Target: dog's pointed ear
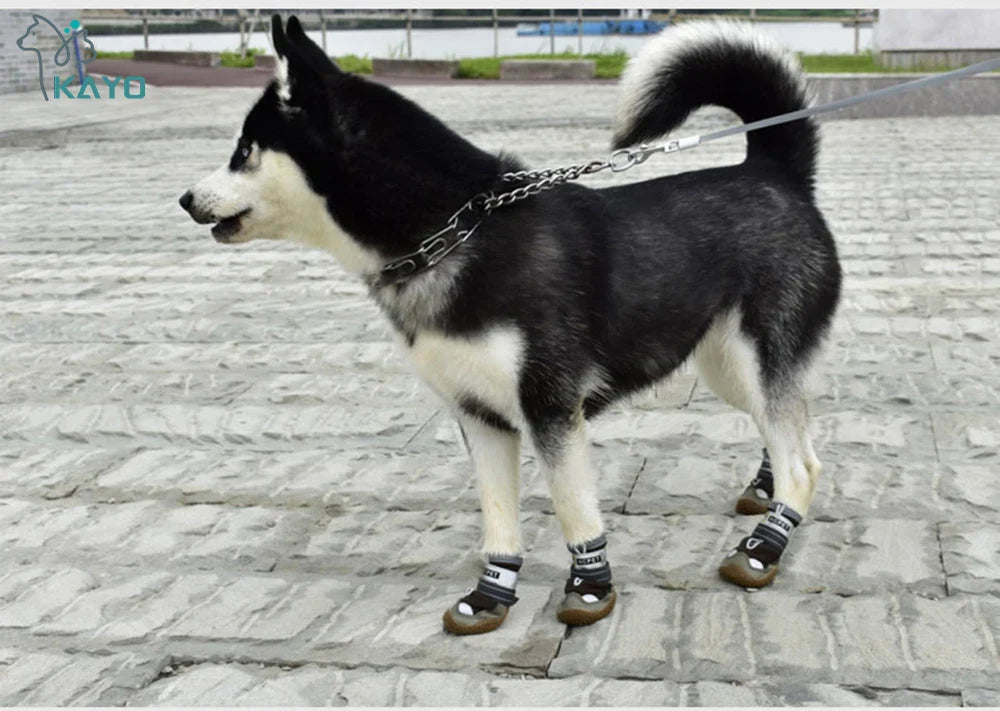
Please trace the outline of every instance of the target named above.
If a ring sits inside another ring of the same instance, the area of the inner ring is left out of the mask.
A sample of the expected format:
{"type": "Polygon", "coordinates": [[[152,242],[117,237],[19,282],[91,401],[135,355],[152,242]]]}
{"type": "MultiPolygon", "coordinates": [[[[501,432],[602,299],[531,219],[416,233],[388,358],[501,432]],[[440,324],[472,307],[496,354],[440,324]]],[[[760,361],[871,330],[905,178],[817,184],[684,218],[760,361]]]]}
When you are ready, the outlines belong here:
{"type": "Polygon", "coordinates": [[[298,95],[304,94],[304,87],[314,82],[317,77],[300,56],[295,46],[288,37],[286,27],[283,27],[280,15],[274,14],[272,18],[272,41],[276,57],[275,72],[278,96],[282,102],[288,103],[292,102],[293,94],[298,95]]]}
{"type": "Polygon", "coordinates": [[[271,19],[271,26],[272,42],[275,52],[278,57],[287,57],[287,42],[280,14],[274,13],[271,19]]]}
{"type": "Polygon", "coordinates": [[[289,43],[293,44],[300,55],[311,67],[315,71],[321,75],[338,74],[342,72],[325,52],[306,34],[298,18],[294,15],[289,18],[286,27],[286,36],[289,43]]]}

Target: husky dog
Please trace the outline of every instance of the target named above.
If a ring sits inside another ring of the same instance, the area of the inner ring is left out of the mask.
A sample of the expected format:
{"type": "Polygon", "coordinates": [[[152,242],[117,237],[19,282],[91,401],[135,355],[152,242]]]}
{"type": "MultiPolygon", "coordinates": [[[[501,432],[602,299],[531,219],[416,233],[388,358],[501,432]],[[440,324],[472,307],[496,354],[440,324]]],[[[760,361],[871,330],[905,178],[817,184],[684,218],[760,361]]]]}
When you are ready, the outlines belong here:
{"type": "MultiPolygon", "coordinates": [[[[493,210],[445,237],[449,252],[429,260],[417,247],[474,196],[511,190],[500,176],[523,168],[513,157],[480,151],[421,108],[384,86],[341,71],[306,35],[294,16],[285,25],[275,15],[271,29],[278,62],[277,75],[250,111],[228,162],[184,194],[180,201],[196,222],[210,224],[216,241],[229,244],[260,238],[289,239],[331,251],[345,269],[360,277],[399,335],[419,374],[455,411],[478,476],[484,524],[484,571],[476,587],[444,613],[445,629],[461,635],[498,628],[514,603],[522,546],[519,530],[519,451],[524,434],[537,452],[572,559],[557,617],[567,624],[589,624],[609,614],[616,600],[584,422],[616,400],[661,380],[692,356],[705,383],[725,401],[752,416],[766,445],[760,471],[737,502],[737,511],[766,515],[721,563],[721,577],[743,587],[769,585],[790,534],[807,511],[821,467],[808,437],[803,385],[838,302],[841,277],[834,241],[815,203],[813,183],[818,145],[817,126],[807,119],[748,133],[747,159],[743,163],[597,190],[570,183],[493,210]]],[[[728,107],[746,122],[803,108],[809,103],[802,71],[788,53],[747,24],[685,23],[649,41],[625,71],[613,145],[621,148],[664,135],[703,104],[728,107]]]]}

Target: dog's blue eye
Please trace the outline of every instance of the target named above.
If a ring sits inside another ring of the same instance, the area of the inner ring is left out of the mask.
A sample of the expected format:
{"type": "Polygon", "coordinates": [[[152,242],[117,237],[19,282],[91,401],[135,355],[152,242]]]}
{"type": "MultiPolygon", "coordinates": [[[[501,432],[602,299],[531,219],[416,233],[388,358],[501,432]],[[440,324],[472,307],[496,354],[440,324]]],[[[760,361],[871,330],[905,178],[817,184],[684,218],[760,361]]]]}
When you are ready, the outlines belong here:
{"type": "Polygon", "coordinates": [[[251,152],[251,148],[247,146],[244,146],[241,150],[241,156],[245,159],[249,157],[251,152]]]}

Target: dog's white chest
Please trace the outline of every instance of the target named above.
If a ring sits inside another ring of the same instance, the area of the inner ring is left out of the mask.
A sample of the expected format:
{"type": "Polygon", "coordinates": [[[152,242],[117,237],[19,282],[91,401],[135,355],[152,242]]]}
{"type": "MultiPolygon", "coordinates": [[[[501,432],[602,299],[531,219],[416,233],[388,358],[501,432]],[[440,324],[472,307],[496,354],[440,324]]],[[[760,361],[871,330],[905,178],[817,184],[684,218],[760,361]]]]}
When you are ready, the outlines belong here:
{"type": "Polygon", "coordinates": [[[483,335],[471,338],[446,335],[440,332],[419,332],[408,351],[421,377],[443,397],[454,403],[459,403],[471,397],[515,424],[521,420],[518,393],[518,377],[523,351],[522,337],[514,328],[496,328],[483,335]]]}

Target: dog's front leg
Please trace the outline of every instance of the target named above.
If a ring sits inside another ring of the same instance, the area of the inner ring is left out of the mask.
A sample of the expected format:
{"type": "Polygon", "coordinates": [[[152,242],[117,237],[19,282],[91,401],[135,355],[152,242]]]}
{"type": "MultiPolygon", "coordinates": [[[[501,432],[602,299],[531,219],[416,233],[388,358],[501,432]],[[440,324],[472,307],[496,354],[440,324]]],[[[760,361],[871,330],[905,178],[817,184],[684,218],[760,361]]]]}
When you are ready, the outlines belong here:
{"type": "Polygon", "coordinates": [[[617,595],[611,580],[611,570],[607,560],[605,531],[599,507],[594,471],[591,464],[583,414],[578,410],[570,415],[532,420],[532,432],[549,486],[555,512],[560,524],[572,559],[569,577],[564,588],[565,596],[557,611],[558,620],[569,625],[587,625],[606,617],[614,607],[617,595]]]}
{"type": "Polygon", "coordinates": [[[492,631],[502,624],[510,607],[517,601],[515,593],[518,572],[522,564],[519,522],[519,488],[520,436],[518,432],[502,426],[493,426],[473,417],[461,415],[458,420],[478,478],[484,526],[483,554],[485,562],[483,573],[474,589],[444,613],[444,627],[453,634],[477,634],[492,631]]]}

